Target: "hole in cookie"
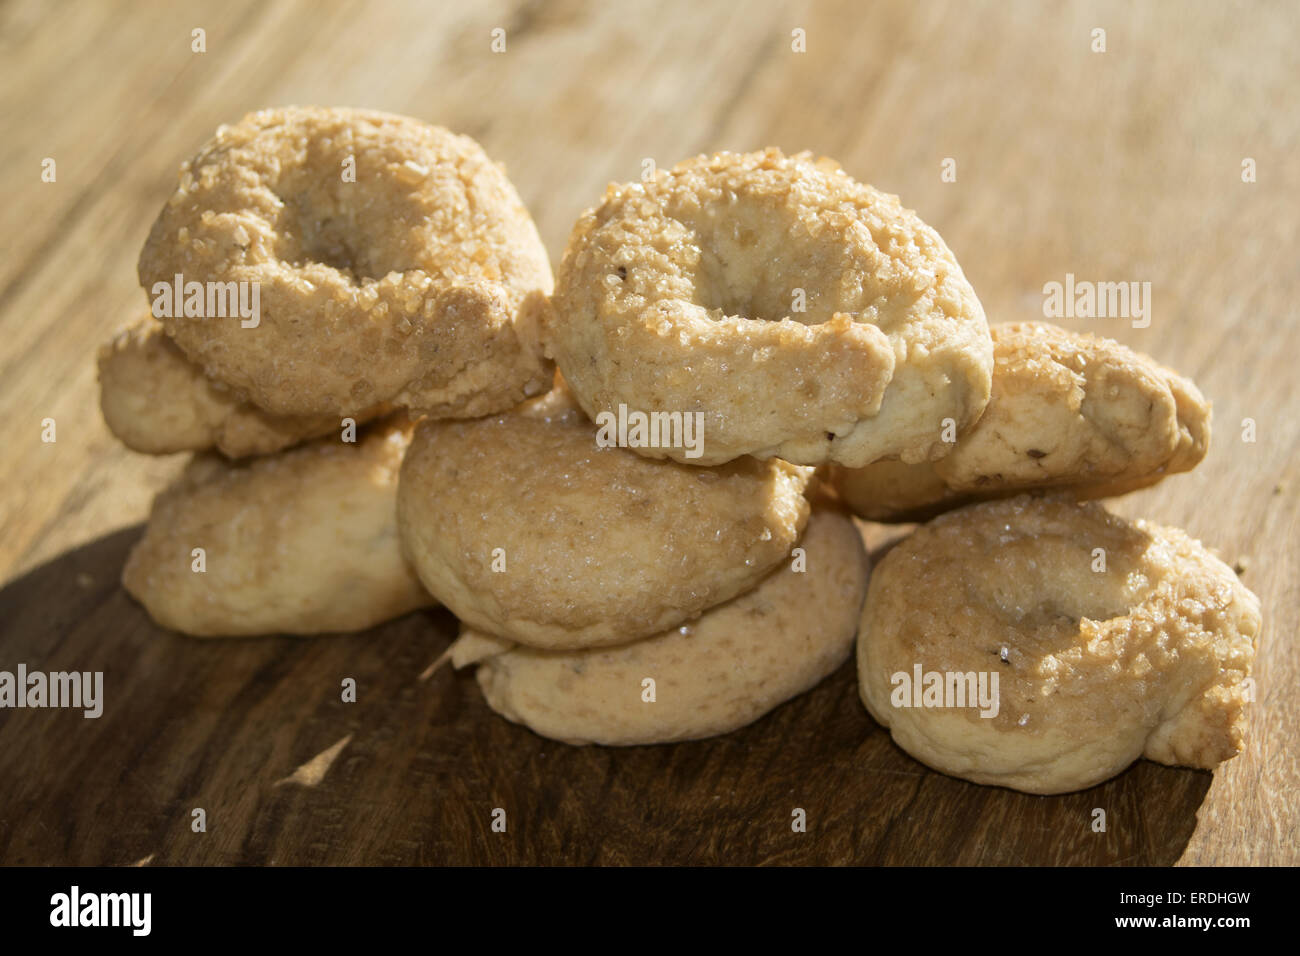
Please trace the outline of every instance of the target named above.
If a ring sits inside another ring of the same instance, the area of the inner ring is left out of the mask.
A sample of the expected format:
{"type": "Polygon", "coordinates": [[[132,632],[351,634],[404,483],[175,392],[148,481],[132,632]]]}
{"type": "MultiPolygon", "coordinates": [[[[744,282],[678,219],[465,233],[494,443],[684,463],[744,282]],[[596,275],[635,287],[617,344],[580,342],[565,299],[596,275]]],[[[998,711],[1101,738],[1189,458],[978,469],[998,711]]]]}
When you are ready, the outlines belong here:
{"type": "MultiPolygon", "coordinates": [[[[984,557],[994,560],[997,573],[989,593],[1003,617],[1022,628],[1041,628],[1044,634],[1068,635],[1077,632],[1083,619],[1101,622],[1128,615],[1146,590],[1146,585],[1130,573],[1144,540],[1140,535],[1124,535],[1129,541],[1113,540],[1080,542],[1061,536],[1049,535],[1008,541],[984,557]],[[1103,545],[1109,555],[1106,572],[1093,572],[1092,546],[1103,545]]],[[[979,598],[972,590],[972,601],[979,598]]]]}
{"type": "Polygon", "coordinates": [[[696,303],[723,316],[737,316],[760,321],[775,321],[787,318],[809,326],[824,323],[840,312],[859,313],[876,297],[866,263],[855,261],[854,252],[838,229],[827,229],[817,237],[806,235],[806,228],[795,222],[793,212],[780,205],[743,196],[719,210],[688,211],[681,221],[693,231],[693,240],[700,249],[700,259],[694,277],[696,303]],[[850,275],[858,271],[865,281],[853,282],[850,275]]]}
{"type": "Polygon", "coordinates": [[[299,247],[296,265],[313,262],[329,266],[357,278],[379,279],[392,270],[374,263],[370,244],[366,242],[366,232],[356,226],[347,209],[323,207],[314,202],[310,193],[299,193],[284,203],[291,214],[293,225],[290,232],[297,237],[299,247]]]}

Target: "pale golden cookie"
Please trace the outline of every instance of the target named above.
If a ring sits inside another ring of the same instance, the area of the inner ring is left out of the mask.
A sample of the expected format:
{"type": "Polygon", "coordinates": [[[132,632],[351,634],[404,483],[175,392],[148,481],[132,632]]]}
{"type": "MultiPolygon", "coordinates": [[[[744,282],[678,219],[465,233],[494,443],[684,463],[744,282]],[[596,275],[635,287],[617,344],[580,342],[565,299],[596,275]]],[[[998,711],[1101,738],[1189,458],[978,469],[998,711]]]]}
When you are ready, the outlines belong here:
{"type": "Polygon", "coordinates": [[[363,110],[294,107],[253,113],[231,126],[223,126],[180,171],[179,187],[160,213],[139,259],[139,278],[152,302],[178,307],[173,289],[178,275],[206,295],[209,283],[234,291],[258,292],[258,317],[154,313],[183,352],[215,380],[237,389],[257,406],[275,415],[343,416],[386,401],[444,417],[470,417],[502,410],[549,387],[551,370],[541,356],[538,323],[552,280],[547,256],[531,219],[506,175],[473,140],[405,117],[363,110]]]}
{"type": "Polygon", "coordinates": [[[711,469],[644,458],[622,447],[598,447],[596,426],[585,417],[561,383],[553,392],[503,415],[466,422],[425,420],[418,428],[403,466],[399,494],[399,524],[408,555],[429,591],[471,627],[541,648],[568,649],[625,643],[681,623],[750,588],[787,556],[806,522],[809,504],[804,494],[812,469],[748,458],[711,469]]]}
{"type": "MultiPolygon", "coordinates": [[[[832,162],[770,150],[746,154],[722,153],[688,160],[648,181],[609,187],[601,205],[581,216],[567,245],[547,323],[547,347],[588,415],[604,411],[701,412],[705,415],[704,456],[694,464],[718,464],[746,454],[811,464],[833,461],[857,467],[893,455],[912,462],[940,457],[952,449],[940,439],[941,419],[951,417],[962,429],[976,420],[989,397],[992,349],[982,307],[955,259],[938,234],[892,196],[854,181],[832,162]]],[[[679,448],[645,448],[640,454],[686,460],[679,448]]]]}
{"type": "Polygon", "coordinates": [[[621,647],[563,652],[527,648],[465,628],[452,653],[455,666],[478,663],[477,680],[493,710],[541,735],[573,744],[637,745],[696,739],[726,733],[751,723],[785,701],[809,689],[839,667],[849,656],[870,567],[856,528],[845,512],[818,506],[813,512],[801,542],[805,570],[796,572],[788,561],[751,591],[705,612],[697,621],[621,647]],[[648,702],[647,678],[653,681],[654,702],[648,702]]]}
{"type": "MultiPolygon", "coordinates": [[[[230,459],[273,453],[315,437],[343,432],[343,419],[333,416],[308,417],[274,417],[243,401],[229,389],[206,378],[166,336],[160,323],[148,315],[117,334],[99,353],[98,363],[102,413],[111,432],[129,448],[152,455],[215,448],[230,459]]],[[[383,405],[350,416],[357,425],[385,414],[389,409],[383,405]]]]}
{"type": "Polygon", "coordinates": [[[410,439],[410,424],[398,417],[364,429],[356,444],[325,438],[289,451],[235,465],[211,454],[196,457],[174,485],[156,497],[145,534],[132,550],[123,572],[123,584],[161,626],[197,636],[238,636],[280,633],[307,634],[361,630],[433,602],[403,558],[396,526],[396,488],[400,462],[410,439]],[[202,549],[203,572],[197,571],[195,549],[202,549]]]}
{"type": "Polygon", "coordinates": [[[1007,496],[1035,488],[1065,488],[1079,500],[1118,494],[1155,484],[1167,475],[1190,470],[1204,458],[1210,438],[1210,405],[1191,381],[1112,340],[1067,331],[1045,323],[1012,323],[992,326],[995,360],[991,398],[979,421],[956,440],[951,454],[939,461],[908,464],[898,461],[879,462],[860,469],[835,468],[831,482],[858,516],[875,521],[919,521],[966,502],[1007,496]]]}
{"type": "Polygon", "coordinates": [[[1222,562],[1182,531],[1139,521],[1131,524],[1093,504],[1077,504],[1065,498],[1023,496],[955,510],[918,529],[886,554],[873,573],[861,621],[857,654],[861,698],[872,715],[907,753],[937,770],[973,781],[1037,793],[1060,793],[1091,787],[1119,773],[1140,756],[1165,764],[1209,769],[1238,753],[1242,747],[1249,676],[1261,625],[1259,601],[1222,562]],[[969,701],[982,679],[992,705],[986,718],[969,701]],[[943,695],[930,674],[942,675],[943,695]]]}

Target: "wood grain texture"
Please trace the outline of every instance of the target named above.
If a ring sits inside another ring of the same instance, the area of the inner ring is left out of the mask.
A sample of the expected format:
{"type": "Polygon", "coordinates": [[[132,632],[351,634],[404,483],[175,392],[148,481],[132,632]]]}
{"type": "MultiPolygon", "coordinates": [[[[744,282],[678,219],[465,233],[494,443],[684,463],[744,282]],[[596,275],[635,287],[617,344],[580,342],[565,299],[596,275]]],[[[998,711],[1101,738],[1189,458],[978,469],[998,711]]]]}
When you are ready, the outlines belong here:
{"type": "Polygon", "coordinates": [[[843,3],[591,2],[425,4],[284,2],[51,4],[12,0],[1,5],[0,287],[0,668],[105,670],[107,705],[99,721],[59,711],[0,711],[0,859],[3,863],[163,863],[724,862],[1281,864],[1298,862],[1298,702],[1300,447],[1300,268],[1300,118],[1292,4],[936,2],[843,3]],[[1065,277],[1152,283],[1151,327],[1116,319],[1061,322],[1115,337],[1194,377],[1216,408],[1211,453],[1197,471],[1113,503],[1118,512],[1185,527],[1244,569],[1266,613],[1247,751],[1212,775],[1140,763],[1115,781],[1081,794],[1040,799],[935,776],[895,748],[857,703],[851,667],[746,730],[714,741],[630,750],[573,749],[545,741],[488,713],[470,677],[442,671],[424,685],[414,677],[448,643],[454,622],[444,612],[414,615],[362,636],[198,642],[158,631],[116,584],[151,497],[182,463],[131,454],[111,440],[98,413],[94,349],[145,305],[134,260],[182,160],[219,125],[252,109],[295,102],[367,106],[410,114],[476,136],[509,170],[557,261],[572,221],[610,181],[636,178],[646,157],[664,166],[696,152],[772,145],[833,155],[856,177],[898,194],[948,239],[994,322],[1041,318],[1043,283],[1065,277]],[[319,785],[275,784],[351,733],[319,785]],[[358,679],[358,703],[339,701],[342,677],[358,679]],[[808,834],[790,832],[792,808],[808,810],[808,834]],[[192,808],[206,808],[208,833],[190,832],[192,808]],[[1108,832],[1090,831],[1092,808],[1107,808],[1108,832]],[[492,808],[507,809],[507,833],[490,831],[492,808]],[[507,52],[489,51],[492,28],[506,28],[507,52]],[[193,28],[207,30],[207,53],[190,52],[193,28]],[[57,160],[57,182],[41,183],[42,158],[57,160]],[[1107,30],[1107,52],[1090,52],[1093,28],[1107,30]],[[1257,161],[1258,182],[1241,182],[1243,158],[1257,161]],[[57,443],[40,441],[45,417],[57,420],[57,443]],[[940,162],[956,159],[957,182],[941,182],[940,162]],[[792,29],[806,30],[807,53],[791,51],[792,29]],[[1256,422],[1257,441],[1241,441],[1245,418],[1256,422]]]}

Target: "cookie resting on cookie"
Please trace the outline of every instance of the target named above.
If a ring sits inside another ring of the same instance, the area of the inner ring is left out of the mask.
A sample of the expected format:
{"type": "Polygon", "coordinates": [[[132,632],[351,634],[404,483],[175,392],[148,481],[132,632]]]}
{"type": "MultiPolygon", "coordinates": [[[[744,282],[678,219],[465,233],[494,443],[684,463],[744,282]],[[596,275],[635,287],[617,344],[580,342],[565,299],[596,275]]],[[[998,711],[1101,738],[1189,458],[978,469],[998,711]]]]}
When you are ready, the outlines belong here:
{"type": "Polygon", "coordinates": [[[402,469],[399,493],[399,526],[411,562],[430,592],[470,627],[540,648],[568,649],[625,643],[685,622],[711,606],[747,590],[788,555],[806,521],[809,505],[804,493],[813,470],[777,460],[742,459],[709,469],[644,458],[625,448],[598,446],[597,431],[561,383],[549,394],[502,415],[467,422],[426,420],[419,425],[402,469]]]}
{"type": "MultiPolygon", "coordinates": [[[[982,308],[955,258],[938,234],[892,196],[852,180],[834,162],[769,150],[746,154],[722,153],[688,160],[646,182],[610,186],[599,206],[585,213],[576,224],[564,254],[546,324],[546,345],[588,416],[605,411],[704,413],[705,455],[693,464],[718,464],[746,454],[812,465],[832,461],[858,467],[894,455],[911,462],[940,457],[951,449],[941,438],[941,420],[951,418],[962,429],[974,422],[988,400],[993,351],[982,308]]],[[[686,460],[681,448],[638,448],[641,454],[686,460]]]]}
{"type": "Polygon", "coordinates": [[[403,558],[396,526],[396,487],[401,459],[409,442],[411,425],[398,415],[363,429],[356,444],[329,437],[274,455],[234,464],[212,454],[197,456],[172,486],[156,497],[144,535],[131,551],[123,572],[123,585],[161,626],[196,636],[246,636],[279,633],[304,634],[359,631],[433,602],[403,558]],[[195,549],[202,549],[202,569],[197,571],[195,549]]]}
{"type": "Polygon", "coordinates": [[[1163,764],[1209,769],[1237,754],[1242,747],[1250,671],[1261,626],[1259,602],[1226,565],[1182,531],[1109,515],[1098,503],[1078,504],[1066,498],[1022,496],[954,510],[923,526],[888,552],[873,573],[860,625],[857,653],[860,693],[868,710],[903,750],[936,770],[979,783],[1044,794],[1076,791],[1106,781],[1142,756],[1163,764]],[[996,691],[994,704],[981,710],[970,699],[983,682],[996,691]]]}
{"type": "Polygon", "coordinates": [[[995,361],[991,398],[978,423],[957,438],[951,454],[938,461],[913,464],[885,460],[860,469],[833,468],[832,483],[858,516],[879,522],[922,520],[967,502],[1008,496],[1035,488],[1063,488],[1080,500],[1120,494],[1154,484],[1168,475],[1193,469],[1204,457],[1210,440],[1210,407],[1193,382],[1112,340],[1068,331],[1043,323],[1012,323],[992,326],[995,361]]]}
{"type": "MultiPolygon", "coordinates": [[[[102,412],[109,428],[126,446],[141,453],[158,454],[215,449],[231,459],[272,453],[342,429],[344,422],[339,416],[283,417],[271,415],[242,400],[229,389],[212,382],[166,336],[159,321],[147,316],[117,334],[99,353],[98,364],[102,412]]],[[[384,405],[350,415],[357,425],[388,413],[384,405]]]]}
{"type": "Polygon", "coordinates": [[[785,563],[747,593],[706,611],[698,620],[620,647],[567,652],[534,650],[466,628],[451,653],[456,667],[478,664],[477,680],[491,709],[541,735],[573,744],[638,745],[697,739],[727,733],[751,723],[785,701],[815,686],[848,659],[868,576],[868,558],[852,520],[835,506],[814,506],[800,545],[805,549],[804,571],[785,563]],[[647,677],[654,681],[654,703],[645,700],[647,677]]]}
{"type": "Polygon", "coordinates": [[[343,416],[386,401],[440,417],[472,417],[502,410],[549,387],[552,372],[541,354],[538,324],[552,281],[547,255],[527,210],[504,173],[473,140],[408,118],[364,110],[293,107],[254,113],[218,131],[180,171],[179,185],[154,224],[139,260],[139,280],[155,302],[172,287],[257,290],[258,317],[194,314],[175,303],[162,319],[171,339],[208,375],[274,415],[343,416]]]}

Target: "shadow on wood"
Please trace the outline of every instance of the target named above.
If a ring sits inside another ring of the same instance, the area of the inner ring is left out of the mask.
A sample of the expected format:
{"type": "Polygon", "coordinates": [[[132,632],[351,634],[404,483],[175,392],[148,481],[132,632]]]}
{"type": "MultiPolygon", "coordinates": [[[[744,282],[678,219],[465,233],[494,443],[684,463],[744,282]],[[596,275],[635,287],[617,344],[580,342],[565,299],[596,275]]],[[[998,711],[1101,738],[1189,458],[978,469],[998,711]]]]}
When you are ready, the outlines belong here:
{"type": "Polygon", "coordinates": [[[858,703],[852,662],[815,689],[738,733],[695,743],[622,749],[574,748],[548,741],[489,712],[470,674],[443,668],[425,685],[415,677],[455,637],[455,619],[445,610],[417,613],[359,635],[198,640],[159,630],[117,584],[121,567],[140,527],[111,534],[36,569],[0,590],[0,669],[104,671],[104,715],[86,720],[80,710],[0,710],[0,864],[121,865],[152,857],[151,864],[729,863],[914,864],[1171,864],[1192,834],[1211,775],[1142,762],[1105,786],[1061,797],[1036,797],[974,785],[932,773],[895,747],[858,703]],[[344,679],[356,680],[357,703],[341,701],[344,679]],[[791,831],[795,808],[806,811],[807,833],[791,831]],[[1106,810],[1106,832],[1092,831],[1094,807],[1106,810]],[[321,759],[298,778],[316,785],[284,780],[319,754],[321,759]],[[505,833],[491,829],[497,808],[505,811],[505,833]],[[193,831],[196,809],[202,809],[207,831],[193,831]]]}

